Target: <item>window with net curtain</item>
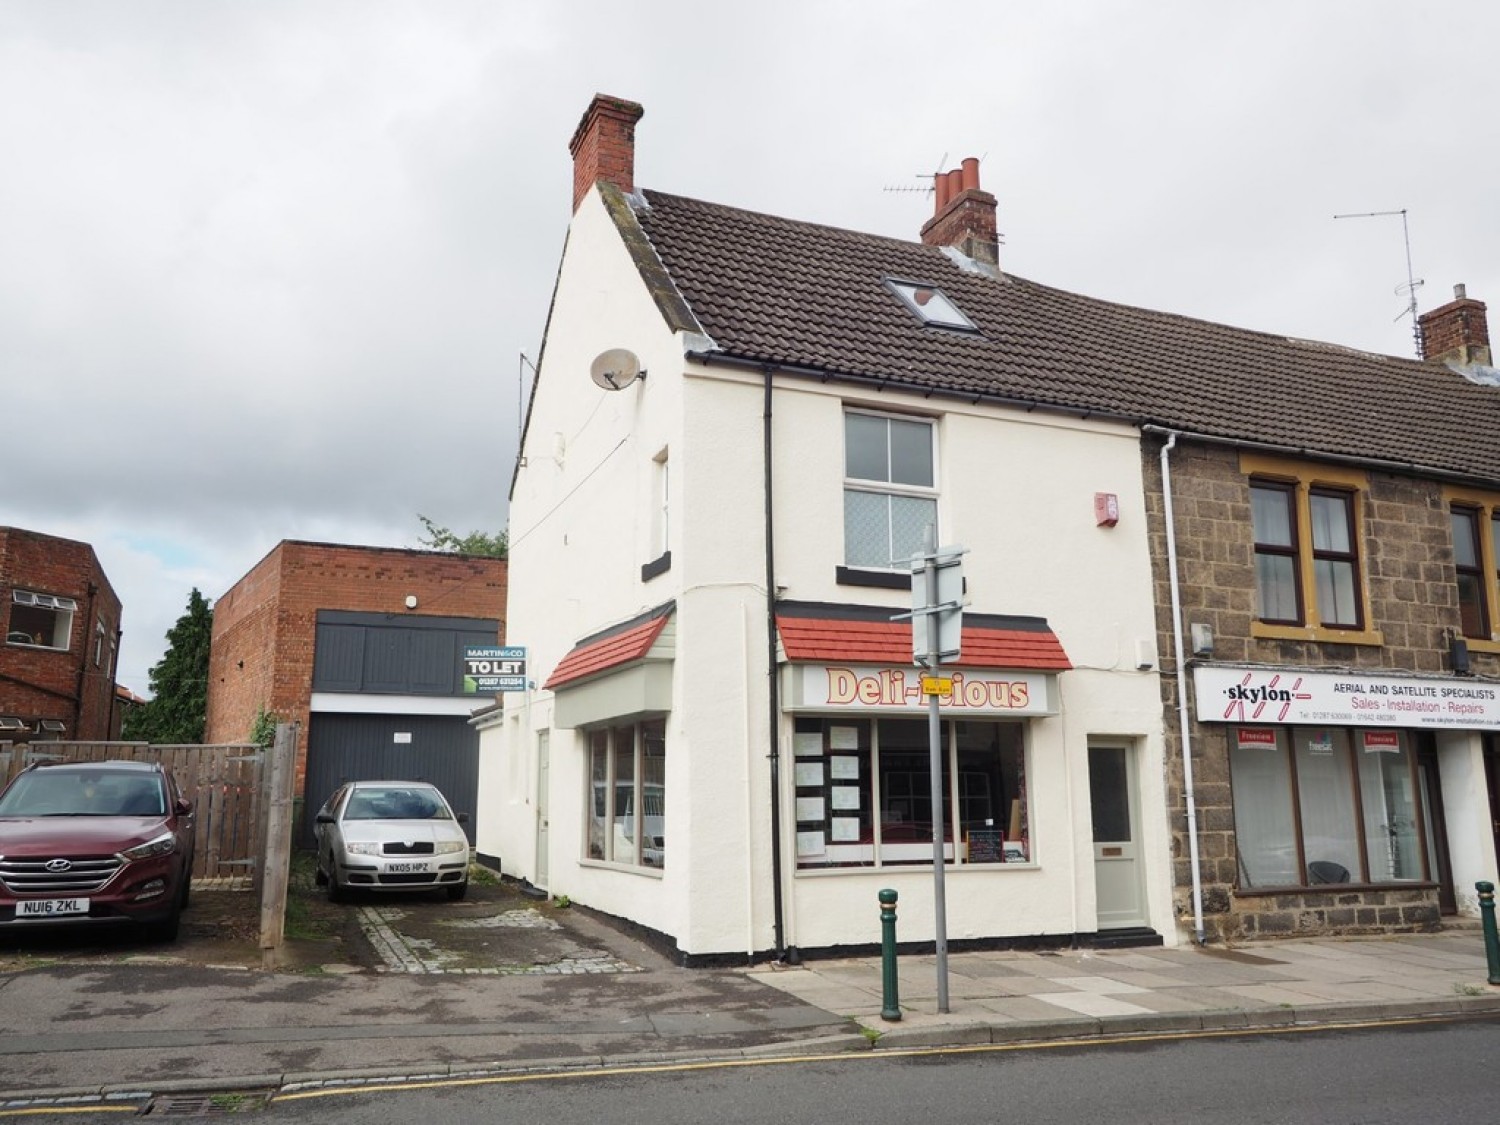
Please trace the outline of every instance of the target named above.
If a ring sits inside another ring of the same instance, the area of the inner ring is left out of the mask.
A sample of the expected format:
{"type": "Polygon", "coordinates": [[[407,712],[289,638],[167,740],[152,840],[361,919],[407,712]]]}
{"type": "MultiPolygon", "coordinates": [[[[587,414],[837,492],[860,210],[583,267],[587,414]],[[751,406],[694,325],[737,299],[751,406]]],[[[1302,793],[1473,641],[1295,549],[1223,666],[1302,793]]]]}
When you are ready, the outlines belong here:
{"type": "Polygon", "coordinates": [[[1247,889],[1339,883],[1397,883],[1426,880],[1434,847],[1426,795],[1406,732],[1342,728],[1230,728],[1230,760],[1240,887],[1247,889]]]}
{"type": "Polygon", "coordinates": [[[844,561],[847,566],[876,569],[906,569],[912,556],[923,551],[925,530],[931,525],[936,530],[937,502],[935,483],[935,426],[932,420],[876,414],[851,410],[845,412],[844,561]]]}

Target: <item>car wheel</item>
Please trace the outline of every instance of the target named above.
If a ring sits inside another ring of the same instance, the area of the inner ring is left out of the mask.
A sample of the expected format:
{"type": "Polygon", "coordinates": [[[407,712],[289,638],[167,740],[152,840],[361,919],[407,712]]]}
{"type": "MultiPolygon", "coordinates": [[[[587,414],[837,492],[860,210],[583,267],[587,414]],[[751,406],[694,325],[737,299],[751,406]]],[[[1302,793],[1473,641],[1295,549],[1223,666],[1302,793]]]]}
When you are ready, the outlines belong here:
{"type": "Polygon", "coordinates": [[[175,905],[169,915],[163,919],[152,924],[149,931],[150,938],[155,941],[165,943],[176,942],[180,931],[181,909],[180,903],[175,905]]]}
{"type": "Polygon", "coordinates": [[[337,868],[330,855],[326,877],[326,884],[325,888],[327,900],[332,903],[340,903],[345,901],[346,897],[345,889],[340,885],[337,872],[337,868]]]}
{"type": "Polygon", "coordinates": [[[323,868],[321,861],[318,861],[315,865],[314,880],[316,886],[323,887],[327,885],[328,881],[328,877],[323,868]]]}
{"type": "Polygon", "coordinates": [[[190,903],[191,891],[191,860],[189,865],[185,867],[182,876],[182,884],[179,904],[181,908],[187,908],[190,903]]]}
{"type": "Polygon", "coordinates": [[[459,883],[446,886],[446,892],[448,900],[453,901],[459,901],[465,898],[467,890],[467,880],[459,883]]]}

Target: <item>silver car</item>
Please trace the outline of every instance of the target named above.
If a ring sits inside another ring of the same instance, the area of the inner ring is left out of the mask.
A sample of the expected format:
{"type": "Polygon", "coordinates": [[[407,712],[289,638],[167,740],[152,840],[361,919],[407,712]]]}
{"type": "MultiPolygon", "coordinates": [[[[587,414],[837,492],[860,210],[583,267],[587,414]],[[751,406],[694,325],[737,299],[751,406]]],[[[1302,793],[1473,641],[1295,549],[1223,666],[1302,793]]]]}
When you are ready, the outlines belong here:
{"type": "Polygon", "coordinates": [[[469,846],[462,824],[467,822],[467,814],[455,815],[440,790],[426,782],[358,781],[341,785],[317,813],[315,827],[317,854],[316,882],[325,887],[330,901],[343,901],[349,889],[387,892],[444,889],[451,900],[461,900],[467,892],[469,846]]]}

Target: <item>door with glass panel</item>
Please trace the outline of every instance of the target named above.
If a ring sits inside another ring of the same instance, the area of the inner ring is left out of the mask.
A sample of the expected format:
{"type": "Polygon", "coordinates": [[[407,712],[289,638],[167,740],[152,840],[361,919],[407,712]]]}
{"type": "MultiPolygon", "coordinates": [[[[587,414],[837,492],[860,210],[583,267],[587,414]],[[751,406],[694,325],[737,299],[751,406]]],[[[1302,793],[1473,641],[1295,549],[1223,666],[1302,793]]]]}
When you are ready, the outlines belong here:
{"type": "Polygon", "coordinates": [[[1136,772],[1133,751],[1125,745],[1097,745],[1089,747],[1089,766],[1098,930],[1144,926],[1148,924],[1144,907],[1141,865],[1139,856],[1136,772]]]}

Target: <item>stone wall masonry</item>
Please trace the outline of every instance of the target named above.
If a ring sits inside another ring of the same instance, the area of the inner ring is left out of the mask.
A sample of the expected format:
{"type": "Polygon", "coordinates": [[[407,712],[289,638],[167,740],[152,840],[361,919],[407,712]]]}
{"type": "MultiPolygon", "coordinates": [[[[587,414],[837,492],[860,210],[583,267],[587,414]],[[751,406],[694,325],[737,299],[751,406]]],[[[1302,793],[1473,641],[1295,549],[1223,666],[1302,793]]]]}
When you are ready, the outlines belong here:
{"type": "MultiPolygon", "coordinates": [[[[1170,461],[1183,624],[1206,623],[1213,630],[1215,662],[1446,675],[1447,636],[1460,627],[1447,506],[1439,483],[1382,472],[1369,472],[1358,543],[1372,627],[1382,634],[1380,645],[1255,638],[1251,632],[1255,614],[1255,573],[1249,485],[1234,449],[1180,441],[1170,461]]],[[[1227,940],[1314,933],[1366,933],[1433,928],[1439,920],[1436,889],[1309,891],[1291,895],[1240,894],[1226,726],[1190,724],[1205,929],[1209,937],[1227,940]]],[[[1148,441],[1142,447],[1165,704],[1169,715],[1176,708],[1176,675],[1191,675],[1192,657],[1183,671],[1175,667],[1159,444],[1148,441]]],[[[1184,779],[1178,723],[1168,722],[1166,775],[1173,832],[1174,903],[1184,928],[1191,924],[1191,888],[1184,779]]],[[[1500,656],[1473,651],[1470,662],[1476,674],[1500,675],[1500,656]]]]}

